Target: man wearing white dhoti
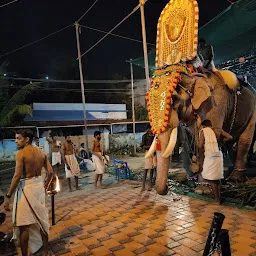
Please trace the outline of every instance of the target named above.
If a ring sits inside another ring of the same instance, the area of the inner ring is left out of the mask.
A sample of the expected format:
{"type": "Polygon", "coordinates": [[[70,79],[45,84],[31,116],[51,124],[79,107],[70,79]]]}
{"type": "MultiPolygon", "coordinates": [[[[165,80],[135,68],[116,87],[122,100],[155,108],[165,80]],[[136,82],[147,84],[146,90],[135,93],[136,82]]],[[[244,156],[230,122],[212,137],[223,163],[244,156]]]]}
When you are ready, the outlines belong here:
{"type": "MultiPolygon", "coordinates": [[[[157,158],[157,157],[155,153],[150,157],[149,158],[145,158],[145,167],[143,180],[142,187],[142,191],[144,191],[147,177],[148,170],[150,170],[149,185],[148,189],[149,191],[152,190],[153,184],[153,179],[154,175],[156,177],[157,158]]],[[[150,148],[150,147],[154,140],[155,136],[152,131],[150,124],[149,126],[148,124],[146,133],[142,136],[142,142],[141,147],[146,150],[146,155],[147,153],[150,148]]]]}
{"type": "Polygon", "coordinates": [[[13,215],[14,233],[13,238],[20,240],[21,251],[23,256],[28,256],[28,247],[32,253],[36,253],[43,245],[43,256],[48,255],[48,241],[49,227],[48,210],[45,206],[45,188],[47,189],[52,179],[53,171],[46,155],[37,148],[31,145],[33,137],[33,133],[28,130],[21,130],[16,133],[16,144],[19,150],[16,156],[16,164],[15,173],[12,180],[10,188],[5,197],[4,207],[8,212],[11,195],[16,191],[13,206],[13,215]],[[47,173],[47,179],[45,185],[41,175],[41,173],[43,166],[47,173]]]}
{"type": "MultiPolygon", "coordinates": [[[[220,203],[221,194],[220,189],[220,180],[224,178],[223,175],[223,154],[219,148],[216,136],[212,128],[212,124],[210,120],[205,120],[201,123],[203,128],[200,132],[199,139],[199,148],[204,148],[204,156],[203,169],[201,174],[203,178],[209,181],[211,185],[213,192],[215,200],[220,203]]],[[[226,132],[222,131],[221,134],[224,138],[225,142],[226,141],[233,138],[226,132]]]]}
{"type": "Polygon", "coordinates": [[[61,151],[60,153],[61,146],[61,142],[56,139],[56,136],[53,136],[51,130],[49,130],[46,139],[51,145],[52,159],[52,166],[57,175],[59,171],[61,163],[61,151]],[[52,138],[49,137],[51,136],[52,138]]]}
{"type": "Polygon", "coordinates": [[[92,154],[92,159],[95,165],[95,181],[94,185],[96,189],[98,181],[99,179],[100,183],[101,188],[102,186],[103,173],[105,172],[105,164],[107,164],[109,160],[109,157],[104,154],[103,147],[102,143],[100,142],[101,140],[101,135],[100,131],[95,131],[94,133],[94,137],[95,139],[93,140],[91,149],[93,156],[92,154]]]}
{"type": "Polygon", "coordinates": [[[63,146],[63,152],[65,164],[65,167],[66,177],[68,180],[69,191],[71,192],[72,191],[71,186],[71,177],[73,177],[75,178],[75,182],[76,190],[78,190],[79,189],[78,184],[78,177],[80,174],[80,168],[77,160],[75,156],[75,146],[72,142],[71,140],[71,136],[65,136],[66,140],[63,146]]]}

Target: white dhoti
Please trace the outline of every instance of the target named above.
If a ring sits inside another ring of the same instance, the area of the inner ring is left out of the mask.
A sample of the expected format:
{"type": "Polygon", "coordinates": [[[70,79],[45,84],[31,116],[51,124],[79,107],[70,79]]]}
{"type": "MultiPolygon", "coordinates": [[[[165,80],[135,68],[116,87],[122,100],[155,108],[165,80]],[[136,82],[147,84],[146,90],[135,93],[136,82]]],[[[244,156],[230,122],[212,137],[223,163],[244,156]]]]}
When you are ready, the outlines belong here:
{"type": "Polygon", "coordinates": [[[80,168],[76,158],[74,154],[72,155],[65,155],[66,162],[69,165],[70,169],[70,170],[68,169],[66,163],[65,165],[66,178],[70,178],[75,176],[79,176],[80,174],[80,168]]]}
{"type": "Polygon", "coordinates": [[[214,153],[205,155],[203,166],[202,176],[204,179],[211,180],[219,180],[224,178],[223,173],[223,155],[221,151],[214,153]]]}
{"type": "Polygon", "coordinates": [[[58,164],[61,164],[61,153],[59,152],[52,152],[52,166],[54,166],[58,164]]]}
{"type": "Polygon", "coordinates": [[[24,179],[20,181],[20,185],[16,191],[13,204],[13,212],[12,219],[14,226],[14,230],[13,239],[19,239],[19,226],[29,226],[29,242],[28,244],[31,251],[33,253],[37,252],[43,245],[42,237],[40,231],[47,235],[49,234],[49,225],[48,210],[45,206],[45,192],[43,180],[41,176],[28,179],[24,179]]]}
{"type": "MultiPolygon", "coordinates": [[[[95,168],[95,164],[89,159],[85,159],[82,161],[84,161],[86,165],[86,169],[89,171],[93,171],[97,168],[95,168]]],[[[82,163],[81,161],[80,165],[82,163]]]]}
{"type": "MultiPolygon", "coordinates": [[[[156,155],[152,155],[151,157],[147,158],[145,158],[145,169],[152,169],[156,168],[157,164],[157,159],[156,155]]],[[[146,153],[148,152],[147,150],[146,153]]]]}
{"type": "Polygon", "coordinates": [[[99,153],[99,156],[93,154],[92,157],[93,162],[95,165],[95,173],[98,174],[103,174],[105,170],[105,165],[102,157],[99,153]],[[101,158],[101,159],[99,158],[100,156],[101,158]]]}

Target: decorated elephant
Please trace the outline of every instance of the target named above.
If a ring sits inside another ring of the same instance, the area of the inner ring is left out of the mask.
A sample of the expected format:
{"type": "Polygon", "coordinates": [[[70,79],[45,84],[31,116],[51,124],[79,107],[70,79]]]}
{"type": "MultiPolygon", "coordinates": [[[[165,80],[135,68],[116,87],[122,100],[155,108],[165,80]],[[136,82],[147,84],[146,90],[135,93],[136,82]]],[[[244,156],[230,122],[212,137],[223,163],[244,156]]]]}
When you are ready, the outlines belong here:
{"type": "Polygon", "coordinates": [[[157,149],[157,172],[156,187],[157,193],[163,195],[167,193],[167,178],[170,161],[170,156],[176,144],[178,127],[181,122],[185,123],[191,128],[192,134],[197,135],[202,121],[208,119],[211,121],[218,140],[220,140],[222,129],[233,136],[233,142],[237,144],[237,151],[235,165],[231,178],[242,182],[245,178],[245,167],[247,159],[247,155],[251,145],[255,127],[256,120],[255,103],[255,96],[248,88],[240,88],[238,79],[232,72],[228,71],[205,72],[204,74],[196,73],[195,69],[186,63],[196,58],[198,27],[198,6],[196,0],[172,0],[167,5],[161,14],[158,24],[157,39],[156,62],[156,70],[152,76],[150,88],[146,96],[147,103],[152,130],[156,135],[151,147],[146,156],[149,157],[157,149]]]}
{"type": "MultiPolygon", "coordinates": [[[[239,181],[244,181],[244,174],[248,151],[249,151],[254,133],[256,119],[255,104],[255,96],[247,87],[240,90],[231,91],[219,73],[209,73],[208,76],[201,74],[192,74],[180,73],[180,80],[170,96],[172,101],[166,122],[166,129],[158,134],[157,139],[161,146],[161,151],[157,151],[157,157],[158,161],[157,168],[157,172],[156,189],[159,194],[166,194],[167,190],[167,175],[169,167],[170,156],[176,143],[177,133],[177,128],[180,122],[186,123],[191,126],[192,133],[195,133],[195,125],[198,129],[202,120],[209,119],[212,123],[218,139],[220,139],[221,130],[226,131],[232,135],[234,144],[237,141],[237,153],[234,171],[230,177],[239,181]]],[[[153,102],[149,100],[149,110],[150,114],[154,119],[154,111],[152,111],[150,104],[156,104],[157,100],[160,108],[162,98],[161,97],[155,97],[153,102]]],[[[161,85],[153,79],[150,90],[158,91],[161,85]]],[[[163,75],[167,77],[166,72],[170,73],[165,68],[163,75]]],[[[155,145],[153,145],[150,153],[154,150],[155,145]]]]}

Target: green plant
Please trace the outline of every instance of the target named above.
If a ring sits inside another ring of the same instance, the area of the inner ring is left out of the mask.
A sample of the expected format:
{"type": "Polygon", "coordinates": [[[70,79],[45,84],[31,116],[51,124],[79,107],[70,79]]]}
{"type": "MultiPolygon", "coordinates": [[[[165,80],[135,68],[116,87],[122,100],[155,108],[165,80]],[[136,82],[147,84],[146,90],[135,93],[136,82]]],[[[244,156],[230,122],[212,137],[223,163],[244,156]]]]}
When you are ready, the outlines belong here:
{"type": "Polygon", "coordinates": [[[228,184],[224,186],[223,187],[223,194],[227,197],[234,198],[238,199],[242,206],[243,205],[249,205],[255,207],[256,207],[256,183],[248,183],[250,182],[243,184],[228,184]]]}
{"type": "Polygon", "coordinates": [[[28,115],[32,116],[32,108],[30,105],[24,104],[26,100],[26,98],[30,95],[39,87],[39,83],[35,83],[31,84],[28,84],[24,86],[20,89],[7,101],[5,105],[0,111],[0,126],[5,126],[17,124],[21,122],[24,116],[28,115]]]}
{"type": "Polygon", "coordinates": [[[147,108],[139,105],[140,106],[136,106],[135,108],[135,112],[136,120],[142,121],[149,120],[148,115],[148,113],[147,108]]]}

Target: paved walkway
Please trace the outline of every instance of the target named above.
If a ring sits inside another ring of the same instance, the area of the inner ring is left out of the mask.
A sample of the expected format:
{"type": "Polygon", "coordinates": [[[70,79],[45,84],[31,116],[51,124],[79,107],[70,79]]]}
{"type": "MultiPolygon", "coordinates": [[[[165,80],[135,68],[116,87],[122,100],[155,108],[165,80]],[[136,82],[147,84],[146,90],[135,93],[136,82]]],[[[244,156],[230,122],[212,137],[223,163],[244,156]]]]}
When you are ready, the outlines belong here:
{"type": "MultiPolygon", "coordinates": [[[[93,180],[93,173],[84,174],[80,181],[82,190],[67,193],[66,180],[63,180],[62,191],[55,197],[56,217],[57,224],[51,227],[50,234],[50,243],[51,255],[71,256],[76,255],[84,256],[89,255],[114,255],[118,256],[143,255],[178,255],[191,256],[202,255],[214,212],[217,211],[223,213],[226,217],[223,228],[229,229],[233,256],[244,255],[256,256],[256,212],[235,209],[230,207],[214,205],[208,202],[198,200],[183,196],[181,200],[175,201],[173,195],[161,196],[156,194],[155,190],[140,193],[141,183],[126,180],[116,183],[112,176],[105,175],[105,188],[94,189],[92,184],[93,180]]],[[[12,228],[9,214],[6,220],[0,227],[0,231],[11,232],[12,228]]],[[[50,200],[48,196],[47,204],[50,211],[50,200]]]]}

